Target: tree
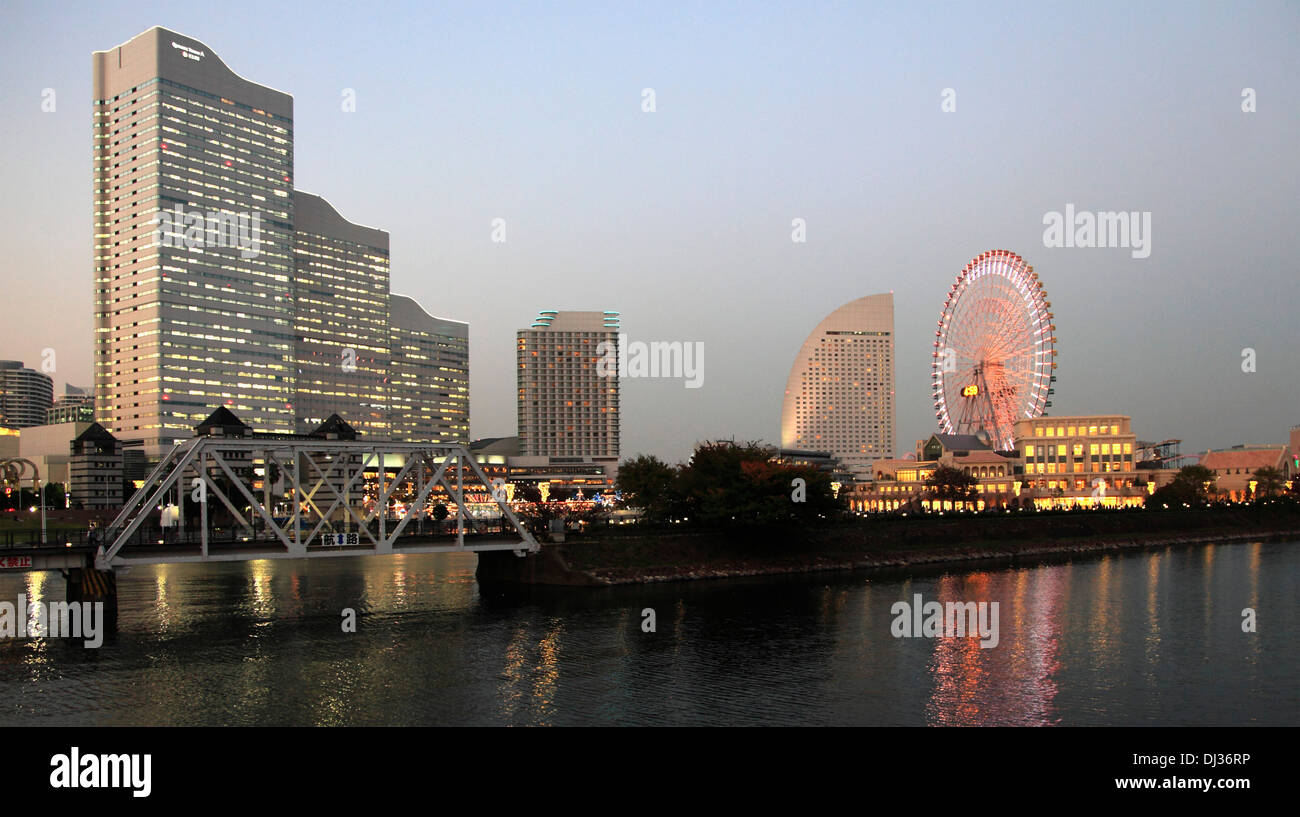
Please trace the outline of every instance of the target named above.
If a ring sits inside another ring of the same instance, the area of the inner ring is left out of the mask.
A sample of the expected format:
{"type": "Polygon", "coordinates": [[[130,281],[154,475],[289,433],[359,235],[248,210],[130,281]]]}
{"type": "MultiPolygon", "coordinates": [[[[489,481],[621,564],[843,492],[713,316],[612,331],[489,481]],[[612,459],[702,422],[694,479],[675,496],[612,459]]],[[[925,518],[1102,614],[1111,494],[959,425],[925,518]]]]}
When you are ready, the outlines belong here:
{"type": "Polygon", "coordinates": [[[1214,472],[1205,466],[1197,465],[1189,465],[1181,468],[1171,483],[1179,486],[1179,492],[1183,494],[1190,492],[1196,501],[1203,501],[1214,491],[1216,480],[1214,472]]]}
{"type": "Polygon", "coordinates": [[[680,505],[680,495],[678,487],[679,468],[666,464],[653,455],[642,454],[620,465],[616,484],[623,497],[622,501],[627,506],[640,509],[647,520],[661,521],[672,517],[674,509],[680,505]]]}
{"type": "Polygon", "coordinates": [[[836,512],[841,506],[834,494],[829,475],[812,467],[773,462],[770,450],[757,442],[712,441],[699,444],[690,461],[681,471],[679,482],[687,517],[708,524],[757,524],[810,519],[836,512]]]}
{"type": "Polygon", "coordinates": [[[45,504],[47,508],[63,508],[67,499],[65,487],[62,483],[46,483],[42,491],[45,498],[45,504]]]}
{"type": "Polygon", "coordinates": [[[969,501],[973,499],[975,494],[974,486],[978,483],[978,479],[955,467],[944,465],[939,465],[925,482],[926,489],[932,498],[944,500],[969,501]]]}
{"type": "Polygon", "coordinates": [[[1255,471],[1252,478],[1256,481],[1255,492],[1255,497],[1267,498],[1284,490],[1285,486],[1285,476],[1281,471],[1275,468],[1266,466],[1255,471]]]}

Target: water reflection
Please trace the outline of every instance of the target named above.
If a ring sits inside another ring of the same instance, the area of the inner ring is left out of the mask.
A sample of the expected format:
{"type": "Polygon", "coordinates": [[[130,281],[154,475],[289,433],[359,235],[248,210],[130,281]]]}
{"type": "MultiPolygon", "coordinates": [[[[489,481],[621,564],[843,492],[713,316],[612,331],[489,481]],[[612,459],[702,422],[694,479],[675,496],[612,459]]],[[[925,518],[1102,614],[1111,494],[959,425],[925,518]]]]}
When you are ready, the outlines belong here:
{"type": "MultiPolygon", "coordinates": [[[[920,724],[1300,723],[1296,690],[1299,547],[1282,544],[1252,544],[1157,551],[1030,567],[902,577],[851,575],[769,578],[589,590],[480,591],[470,555],[429,555],[141,567],[120,578],[119,633],[98,651],[56,638],[0,641],[0,724],[751,724],[920,724]],[[919,593],[929,602],[999,602],[999,644],[984,650],[978,638],[893,638],[891,605],[919,593]],[[1260,633],[1243,633],[1240,613],[1247,605],[1259,611],[1260,633]],[[656,610],[656,632],[641,630],[645,608],[656,610]],[[356,613],[356,633],[342,631],[345,608],[356,613]]],[[[57,573],[0,575],[0,600],[63,600],[65,585],[57,573]]]]}

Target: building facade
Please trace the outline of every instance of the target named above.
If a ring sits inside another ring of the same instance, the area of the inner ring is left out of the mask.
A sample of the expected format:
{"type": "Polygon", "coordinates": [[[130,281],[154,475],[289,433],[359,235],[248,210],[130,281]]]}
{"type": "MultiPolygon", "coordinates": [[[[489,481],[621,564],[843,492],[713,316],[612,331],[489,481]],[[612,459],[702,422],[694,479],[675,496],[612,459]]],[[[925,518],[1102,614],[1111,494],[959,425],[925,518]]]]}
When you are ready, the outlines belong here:
{"type": "Polygon", "coordinates": [[[321,425],[331,415],[337,413],[364,437],[389,437],[390,350],[389,323],[390,278],[388,233],[348,222],[324,198],[297,190],[294,194],[294,292],[295,430],[303,434],[321,425]]]}
{"type": "Polygon", "coordinates": [[[1013,451],[995,452],[987,442],[971,434],[936,434],[918,442],[912,458],[877,461],[871,482],[856,486],[850,497],[850,509],[861,512],[888,512],[1016,507],[1060,508],[1085,507],[1141,507],[1157,483],[1155,472],[1137,469],[1135,459],[1136,438],[1128,416],[1110,414],[1031,418],[1016,422],[1013,451]],[[972,495],[965,501],[937,497],[927,482],[941,465],[956,469],[974,480],[972,495]]]}
{"type": "Polygon", "coordinates": [[[408,298],[391,309],[389,234],[345,220],[324,198],[293,189],[293,100],[290,95],[240,78],[200,41],[156,26],[115,49],[94,53],[94,418],[130,450],[154,461],[219,406],[235,412],[252,428],[265,433],[302,433],[337,414],[364,437],[409,441],[468,440],[467,326],[429,317],[408,298]],[[394,361],[394,343],[410,353],[394,361]]]}
{"type": "Polygon", "coordinates": [[[0,361],[0,426],[15,429],[25,428],[44,424],[46,420],[46,412],[53,404],[53,381],[48,375],[25,367],[18,361],[0,361]]]}
{"type": "Polygon", "coordinates": [[[1048,491],[1082,492],[1096,489],[1100,480],[1102,489],[1132,487],[1140,476],[1135,465],[1136,435],[1131,431],[1131,418],[1121,415],[1042,417],[1017,422],[1015,426],[1016,448],[1022,459],[1027,483],[1048,491]]]}
{"type": "Polygon", "coordinates": [[[1283,482],[1292,479],[1295,474],[1295,459],[1289,445],[1240,445],[1227,449],[1209,450],[1200,457],[1198,464],[1210,470],[1214,479],[1211,494],[1218,498],[1235,502],[1249,501],[1260,495],[1260,488],[1255,474],[1262,469],[1275,469],[1283,482]]]}
{"type": "Polygon", "coordinates": [[[217,405],[229,406],[263,429],[289,431],[293,429],[293,97],[238,77],[204,43],[156,26],[118,47],[93,54],[94,384],[97,420],[124,439],[142,439],[151,457],[182,438],[217,405]]]}
{"type": "Polygon", "coordinates": [[[69,444],[89,428],[91,423],[74,421],[65,423],[34,426],[22,430],[17,455],[29,460],[36,466],[44,483],[61,483],[67,491],[70,481],[69,460],[69,444]]]}
{"type": "Polygon", "coordinates": [[[389,413],[392,439],[406,442],[457,443],[467,444],[469,440],[469,351],[468,324],[431,316],[412,298],[394,294],[390,301],[389,333],[391,354],[389,413]]]}
{"type": "Polygon", "coordinates": [[[619,326],[618,312],[542,311],[529,328],[517,331],[517,418],[521,457],[591,458],[618,461],[620,440],[618,371],[604,362],[618,354],[619,326]]]}
{"type": "Polygon", "coordinates": [[[93,422],[94,406],[93,394],[87,389],[83,389],[69,385],[65,385],[65,393],[54,400],[52,406],[46,411],[45,424],[58,424],[70,422],[93,422]]]}
{"type": "Polygon", "coordinates": [[[122,445],[114,436],[97,423],[92,423],[70,442],[69,464],[71,504],[78,508],[119,508],[124,503],[124,462],[122,445]]]}
{"type": "Polygon", "coordinates": [[[785,390],[781,422],[781,448],[828,451],[857,479],[869,480],[874,461],[895,457],[894,326],[893,293],[865,297],[848,303],[831,313],[808,335],[792,365],[785,390]]]}

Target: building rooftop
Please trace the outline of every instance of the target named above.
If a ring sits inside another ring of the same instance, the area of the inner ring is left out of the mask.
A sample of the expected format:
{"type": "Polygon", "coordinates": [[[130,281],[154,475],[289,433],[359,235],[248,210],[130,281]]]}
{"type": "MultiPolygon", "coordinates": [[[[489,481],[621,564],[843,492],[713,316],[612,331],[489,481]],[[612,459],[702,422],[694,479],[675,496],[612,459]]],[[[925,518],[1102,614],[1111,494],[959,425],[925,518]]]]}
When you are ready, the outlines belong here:
{"type": "Polygon", "coordinates": [[[1267,447],[1236,448],[1227,450],[1209,451],[1201,456],[1198,464],[1212,470],[1225,469],[1248,469],[1252,471],[1265,467],[1277,467],[1285,454],[1286,446],[1279,445],[1267,447]]]}

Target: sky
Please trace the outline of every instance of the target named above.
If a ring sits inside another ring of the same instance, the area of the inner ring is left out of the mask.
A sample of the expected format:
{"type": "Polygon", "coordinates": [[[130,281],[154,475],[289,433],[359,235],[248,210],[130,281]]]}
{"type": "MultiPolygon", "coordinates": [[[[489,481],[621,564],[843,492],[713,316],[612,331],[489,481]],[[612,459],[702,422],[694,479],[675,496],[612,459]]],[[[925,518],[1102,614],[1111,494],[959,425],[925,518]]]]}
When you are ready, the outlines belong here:
{"type": "Polygon", "coordinates": [[[472,437],[515,434],[514,336],[542,309],[618,310],[631,340],[704,342],[704,381],[699,389],[669,378],[622,381],[622,451],[685,460],[696,442],[720,437],[778,442],[784,383],[804,337],[832,310],[865,294],[895,292],[898,453],[935,430],[929,378],[933,334],[948,288],[966,262],[987,249],[1012,249],[1034,266],[1052,301],[1060,353],[1052,414],[1127,413],[1140,439],[1181,438],[1184,453],[1241,443],[1283,442],[1300,419],[1298,212],[1300,189],[1300,3],[815,3],[609,4],[47,3],[0,1],[0,271],[0,357],[39,367],[44,349],[55,350],[55,389],[91,382],[91,57],[157,24],[200,40],[240,76],[294,95],[296,187],[327,197],[346,219],[390,232],[393,291],[415,297],[432,314],[470,323],[472,437]],[[1150,256],[1137,259],[1128,248],[1045,247],[1044,216],[1071,204],[1077,210],[1151,213],[1150,256]],[[790,239],[795,218],[806,222],[806,242],[790,239]],[[505,219],[505,242],[493,242],[493,220],[505,219]],[[1244,111],[1244,89],[1253,89],[1254,111],[1244,111]]]}

